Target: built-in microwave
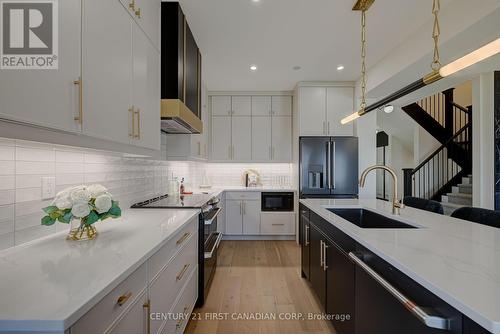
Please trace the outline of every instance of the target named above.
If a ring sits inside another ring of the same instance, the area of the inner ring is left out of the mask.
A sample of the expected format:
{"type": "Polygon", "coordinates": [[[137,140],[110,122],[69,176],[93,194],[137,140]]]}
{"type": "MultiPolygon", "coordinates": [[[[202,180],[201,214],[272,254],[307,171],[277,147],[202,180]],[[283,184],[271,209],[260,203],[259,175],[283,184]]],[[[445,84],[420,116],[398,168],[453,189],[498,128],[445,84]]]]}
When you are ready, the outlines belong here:
{"type": "Polygon", "coordinates": [[[294,192],[262,192],[261,197],[261,211],[274,211],[281,212],[294,211],[294,192]]]}

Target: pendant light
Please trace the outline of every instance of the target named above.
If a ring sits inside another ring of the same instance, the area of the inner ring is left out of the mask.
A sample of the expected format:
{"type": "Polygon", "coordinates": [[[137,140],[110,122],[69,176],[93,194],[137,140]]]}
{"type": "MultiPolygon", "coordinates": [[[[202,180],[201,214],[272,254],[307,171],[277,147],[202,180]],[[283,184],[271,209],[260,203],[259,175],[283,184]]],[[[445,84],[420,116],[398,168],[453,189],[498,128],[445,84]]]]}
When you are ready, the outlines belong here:
{"type": "Polygon", "coordinates": [[[433,6],[432,11],[434,18],[433,36],[434,44],[434,56],[431,65],[432,71],[428,74],[414,82],[393,93],[377,102],[356,112],[341,120],[341,124],[346,124],[358,118],[368,112],[375,110],[384,106],[391,102],[411,93],[419,89],[460,71],[488,58],[500,53],[500,38],[499,38],[442,67],[440,62],[439,45],[440,29],[439,20],[440,0],[433,0],[433,6]]]}
{"type": "Polygon", "coordinates": [[[341,124],[346,124],[353,121],[361,116],[365,113],[366,105],[366,11],[368,10],[375,0],[358,0],[352,9],[354,11],[361,11],[361,98],[360,111],[354,113],[348,116],[341,120],[341,124]]]}

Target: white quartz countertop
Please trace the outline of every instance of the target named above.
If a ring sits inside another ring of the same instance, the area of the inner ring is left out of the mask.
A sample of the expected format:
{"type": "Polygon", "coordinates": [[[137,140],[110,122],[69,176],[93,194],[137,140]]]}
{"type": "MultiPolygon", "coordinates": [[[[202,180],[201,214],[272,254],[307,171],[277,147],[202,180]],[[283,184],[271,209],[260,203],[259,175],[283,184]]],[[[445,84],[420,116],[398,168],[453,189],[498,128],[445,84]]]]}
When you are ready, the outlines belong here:
{"type": "Polygon", "coordinates": [[[378,200],[305,199],[300,202],[342,231],[458,310],[492,333],[500,334],[500,229],[473,223],[408,207],[401,211],[401,216],[392,216],[390,203],[378,200]],[[339,208],[360,207],[372,210],[413,225],[422,226],[418,229],[363,229],[326,210],[335,207],[339,208]]]}
{"type": "Polygon", "coordinates": [[[66,241],[64,232],[17,247],[0,252],[0,331],[62,331],[68,328],[151,256],[193,218],[199,214],[199,210],[124,210],[122,218],[96,223],[99,234],[95,240],[78,242],[66,241]]]}

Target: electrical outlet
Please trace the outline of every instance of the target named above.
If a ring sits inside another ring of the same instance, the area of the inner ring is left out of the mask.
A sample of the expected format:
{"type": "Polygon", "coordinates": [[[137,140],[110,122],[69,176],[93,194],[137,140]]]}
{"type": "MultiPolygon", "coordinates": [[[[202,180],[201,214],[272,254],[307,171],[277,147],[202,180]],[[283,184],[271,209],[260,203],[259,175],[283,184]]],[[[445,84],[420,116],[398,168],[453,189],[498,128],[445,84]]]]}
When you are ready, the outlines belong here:
{"type": "Polygon", "coordinates": [[[55,177],[42,177],[42,200],[54,198],[55,196],[55,190],[56,184],[55,177]]]}

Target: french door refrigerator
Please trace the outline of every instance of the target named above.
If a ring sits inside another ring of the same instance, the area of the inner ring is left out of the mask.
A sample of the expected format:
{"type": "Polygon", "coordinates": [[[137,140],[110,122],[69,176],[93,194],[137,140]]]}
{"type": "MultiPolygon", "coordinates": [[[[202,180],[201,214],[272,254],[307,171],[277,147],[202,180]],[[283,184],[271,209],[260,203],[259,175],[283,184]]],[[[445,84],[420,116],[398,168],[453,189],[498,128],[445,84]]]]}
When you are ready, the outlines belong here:
{"type": "Polygon", "coordinates": [[[358,198],[358,138],[354,137],[300,137],[300,198],[358,198]]]}

